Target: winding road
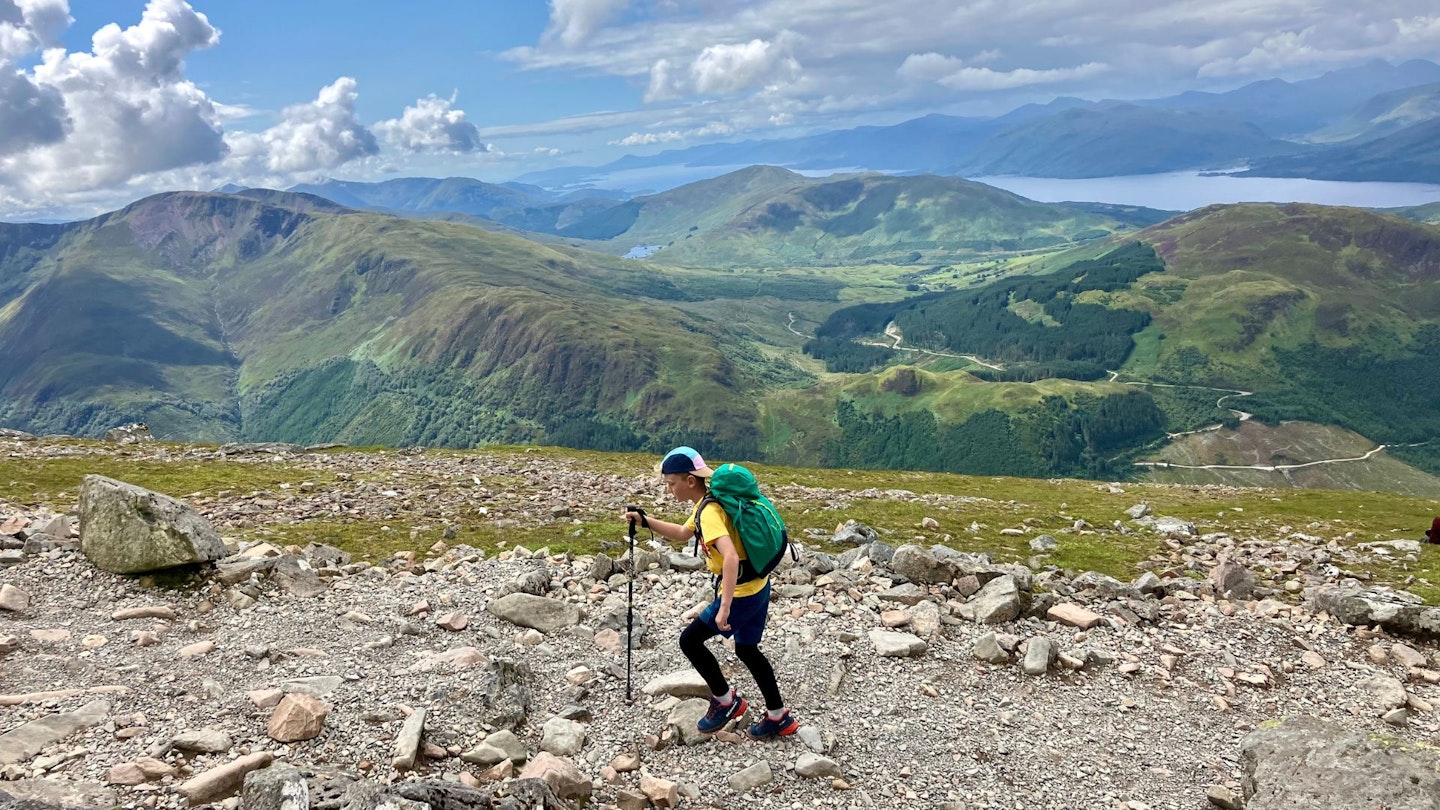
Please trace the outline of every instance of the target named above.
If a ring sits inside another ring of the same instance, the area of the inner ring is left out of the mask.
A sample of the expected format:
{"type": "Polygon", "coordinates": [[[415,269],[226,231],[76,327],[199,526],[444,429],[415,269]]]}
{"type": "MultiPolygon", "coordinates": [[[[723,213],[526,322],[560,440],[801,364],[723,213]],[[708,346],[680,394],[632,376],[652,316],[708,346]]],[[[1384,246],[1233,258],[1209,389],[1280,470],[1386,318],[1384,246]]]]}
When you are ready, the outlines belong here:
{"type": "MultiPolygon", "coordinates": [[[[1202,390],[1224,392],[1216,401],[1216,408],[1224,408],[1235,414],[1241,422],[1247,421],[1253,418],[1253,414],[1237,409],[1225,407],[1223,403],[1228,399],[1235,397],[1245,397],[1252,396],[1253,392],[1234,389],[1225,389],[1203,386],[1196,386],[1142,382],[1122,381],[1118,379],[1119,372],[1109,371],[1110,381],[1125,385],[1168,388],[1202,390]]],[[[1216,424],[1193,430],[1166,434],[1171,439],[1204,432],[1214,431],[1222,428],[1223,424],[1216,424]]]]}
{"type": "Polygon", "coordinates": [[[1194,469],[1258,470],[1275,472],[1294,470],[1313,466],[1349,462],[1365,461],[1385,450],[1389,446],[1381,444],[1359,457],[1320,460],[1294,464],[1270,465],[1190,465],[1167,462],[1159,462],[1141,461],[1133,462],[1135,466],[1142,466],[1156,468],[1194,469]]]}
{"type": "Polygon", "coordinates": [[[972,355],[947,353],[918,348],[902,347],[903,336],[898,326],[892,321],[885,327],[884,334],[893,340],[893,344],[871,341],[859,341],[863,344],[867,345],[888,348],[894,350],[958,359],[965,359],[984,367],[999,371],[1003,370],[1003,366],[990,363],[972,355]]]}

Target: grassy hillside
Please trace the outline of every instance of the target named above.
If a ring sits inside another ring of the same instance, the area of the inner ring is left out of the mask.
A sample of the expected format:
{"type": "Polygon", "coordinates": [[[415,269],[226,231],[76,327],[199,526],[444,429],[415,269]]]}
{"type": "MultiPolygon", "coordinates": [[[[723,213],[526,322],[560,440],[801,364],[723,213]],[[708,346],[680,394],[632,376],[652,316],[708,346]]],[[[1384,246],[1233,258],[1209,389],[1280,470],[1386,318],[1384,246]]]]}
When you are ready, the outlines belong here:
{"type": "Polygon", "coordinates": [[[657,195],[638,198],[580,222],[564,231],[565,235],[607,240],[623,251],[637,244],[660,245],[656,259],[665,263],[705,267],[786,267],[858,264],[872,262],[916,265],[960,261],[996,252],[1057,248],[1135,229],[1137,222],[1153,223],[1146,212],[1132,210],[1096,211],[1035,202],[986,185],[928,175],[901,177],[873,174],[809,178],[774,167],[756,166],[657,195]]]}
{"type": "MultiPolygon", "coordinates": [[[[854,467],[906,457],[912,436],[952,451],[952,460],[937,469],[979,471],[971,466],[988,457],[996,472],[1031,475],[1037,468],[1074,474],[1125,473],[1135,450],[1159,439],[1159,431],[1182,432],[1237,419],[1226,408],[1242,407],[1270,423],[1293,418],[1346,427],[1378,442],[1427,443],[1440,436],[1440,394],[1433,385],[1440,369],[1440,229],[1362,210],[1303,206],[1216,206],[1140,231],[1132,247],[1079,251],[1046,260],[1044,274],[1014,277],[962,290],[840,308],[819,326],[807,349],[835,372],[882,387],[899,363],[916,362],[915,355],[886,347],[898,336],[923,355],[931,375],[917,374],[884,397],[841,396],[858,410],[848,434],[840,418],[827,435],[814,412],[824,402],[795,394],[767,403],[767,419],[766,446],[830,443],[828,450],[811,449],[811,457],[846,458],[854,467]],[[958,388],[946,378],[959,373],[975,388],[1004,391],[1002,384],[1031,392],[1029,401],[991,405],[971,394],[960,407],[944,407],[936,394],[958,388]],[[996,441],[945,435],[993,410],[1006,417],[984,416],[996,441]],[[810,425],[808,440],[773,429],[789,420],[810,425]],[[1064,391],[1044,391],[1053,381],[1023,386],[1024,380],[1071,378],[1064,391]],[[860,442],[870,456],[847,456],[835,446],[860,442]],[[938,417],[937,427],[903,420],[921,411],[938,417]],[[1216,401],[1239,389],[1254,396],[1220,406],[1216,401]],[[1121,383],[1084,383],[1107,378],[1106,369],[1120,374],[1121,383]],[[1115,393],[1131,382],[1140,383],[1129,397],[1115,393]]],[[[1430,479],[1406,464],[1430,469],[1424,451],[1395,449],[1405,463],[1386,460],[1422,486],[1430,479]]],[[[1351,467],[1308,471],[1299,478],[1344,480],[1351,467]]],[[[1374,486],[1381,476],[1369,475],[1353,481],[1374,486]]]]}
{"type": "Polygon", "coordinates": [[[740,456],[754,451],[755,409],[748,395],[759,376],[792,376],[715,326],[656,302],[686,298],[655,267],[544,245],[451,223],[423,222],[314,206],[301,196],[264,200],[181,192],[152,198],[96,220],[56,228],[4,225],[0,343],[0,423],[38,431],[93,432],[130,420],[146,420],[162,435],[212,439],[247,438],[402,445],[544,440],[584,445],[657,446],[684,435],[715,442],[740,456]]]}
{"type": "Polygon", "coordinates": [[[1435,224],[1440,224],[1440,201],[1419,206],[1385,209],[1381,209],[1380,213],[1386,213],[1420,222],[1435,224]]]}

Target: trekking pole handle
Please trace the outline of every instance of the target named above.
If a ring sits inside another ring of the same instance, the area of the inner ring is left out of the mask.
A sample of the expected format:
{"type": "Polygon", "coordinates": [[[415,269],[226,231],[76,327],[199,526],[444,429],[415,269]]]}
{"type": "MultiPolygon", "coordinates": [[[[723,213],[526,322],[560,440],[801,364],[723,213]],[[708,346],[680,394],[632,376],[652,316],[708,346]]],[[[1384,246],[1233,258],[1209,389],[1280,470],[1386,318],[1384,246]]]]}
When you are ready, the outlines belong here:
{"type": "MultiPolygon", "coordinates": [[[[644,510],[637,506],[631,505],[626,507],[627,513],[634,513],[639,515],[639,525],[648,528],[648,521],[644,510]]],[[[637,521],[633,518],[628,520],[628,536],[631,540],[635,537],[637,521]]]]}

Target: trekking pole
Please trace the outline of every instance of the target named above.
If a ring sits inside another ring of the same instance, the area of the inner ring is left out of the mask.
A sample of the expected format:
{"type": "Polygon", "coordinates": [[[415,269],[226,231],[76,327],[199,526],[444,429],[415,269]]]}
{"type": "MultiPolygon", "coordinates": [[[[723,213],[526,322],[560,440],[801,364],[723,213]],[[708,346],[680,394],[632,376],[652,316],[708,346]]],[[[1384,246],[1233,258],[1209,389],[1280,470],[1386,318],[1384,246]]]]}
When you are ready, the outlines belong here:
{"type": "MultiPolygon", "coordinates": [[[[633,636],[633,609],[634,605],[633,586],[635,571],[635,553],[636,522],[633,518],[628,521],[627,533],[629,541],[629,574],[627,580],[626,671],[626,699],[628,703],[633,701],[632,690],[632,658],[633,636]]],[[[640,513],[639,507],[629,506],[626,510],[633,513],[640,513]]]]}

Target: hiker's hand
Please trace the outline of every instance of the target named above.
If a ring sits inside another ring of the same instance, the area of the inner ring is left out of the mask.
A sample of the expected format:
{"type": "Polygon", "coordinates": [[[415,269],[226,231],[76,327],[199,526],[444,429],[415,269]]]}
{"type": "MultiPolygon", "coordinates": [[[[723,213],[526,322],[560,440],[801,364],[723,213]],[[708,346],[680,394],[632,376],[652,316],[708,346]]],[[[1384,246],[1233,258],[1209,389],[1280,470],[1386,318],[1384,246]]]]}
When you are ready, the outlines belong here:
{"type": "Polygon", "coordinates": [[[649,528],[648,521],[643,510],[627,510],[624,514],[625,520],[630,524],[636,524],[643,528],[649,528]]]}
{"type": "Polygon", "coordinates": [[[716,625],[719,630],[729,632],[731,628],[729,621],[730,609],[730,605],[722,603],[717,612],[715,618],[716,625]]]}

